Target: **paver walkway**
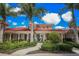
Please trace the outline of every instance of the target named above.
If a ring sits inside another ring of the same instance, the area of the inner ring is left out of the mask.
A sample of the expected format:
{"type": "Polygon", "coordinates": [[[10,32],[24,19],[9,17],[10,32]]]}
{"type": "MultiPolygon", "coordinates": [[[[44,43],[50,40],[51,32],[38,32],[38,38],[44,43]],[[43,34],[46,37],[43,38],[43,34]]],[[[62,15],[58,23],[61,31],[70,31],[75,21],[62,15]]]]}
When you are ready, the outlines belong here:
{"type": "Polygon", "coordinates": [[[41,47],[42,43],[36,43],[38,44],[34,47],[27,48],[25,49],[19,50],[11,54],[13,56],[23,56],[32,51],[39,50],[41,47]]]}

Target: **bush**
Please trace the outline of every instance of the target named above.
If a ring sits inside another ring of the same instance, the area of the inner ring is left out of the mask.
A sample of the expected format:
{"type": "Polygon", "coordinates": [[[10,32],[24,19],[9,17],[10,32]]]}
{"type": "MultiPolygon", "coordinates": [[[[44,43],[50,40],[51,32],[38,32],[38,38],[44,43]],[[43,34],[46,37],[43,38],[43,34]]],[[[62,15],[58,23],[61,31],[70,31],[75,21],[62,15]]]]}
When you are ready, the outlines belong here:
{"type": "Polygon", "coordinates": [[[74,42],[67,42],[65,43],[69,44],[74,47],[79,49],[79,44],[78,44],[74,42]]]}
{"type": "Polygon", "coordinates": [[[30,44],[29,42],[29,46],[31,46],[31,47],[36,45],[36,42],[31,42],[30,44]]]}
{"type": "Polygon", "coordinates": [[[46,40],[43,44],[41,48],[42,50],[49,51],[58,51],[58,45],[54,43],[53,44],[50,40],[46,40]]]}
{"type": "Polygon", "coordinates": [[[44,42],[41,48],[41,49],[47,51],[52,51],[52,45],[51,41],[48,40],[44,41],[44,42]]]}
{"type": "Polygon", "coordinates": [[[60,44],[58,44],[59,51],[61,51],[72,52],[73,45],[72,47],[70,44],[62,43],[60,44]]]}
{"type": "Polygon", "coordinates": [[[5,42],[6,43],[2,44],[2,49],[5,50],[10,50],[16,48],[16,45],[15,44],[10,42],[11,41],[7,42],[9,41],[5,42]]]}
{"type": "Polygon", "coordinates": [[[47,39],[52,41],[52,43],[59,43],[61,41],[61,37],[60,37],[59,33],[55,32],[50,33],[48,34],[48,38],[47,39]]]}
{"type": "Polygon", "coordinates": [[[63,43],[52,43],[50,40],[46,40],[43,44],[41,48],[42,50],[55,52],[58,51],[56,52],[60,51],[71,52],[72,52],[72,50],[73,46],[69,44],[63,43]]]}
{"type": "Polygon", "coordinates": [[[7,51],[7,52],[11,50],[13,50],[19,48],[26,48],[32,46],[35,46],[37,44],[35,42],[29,43],[31,42],[23,41],[18,41],[10,42],[12,41],[7,41],[3,43],[0,43],[0,51],[7,51]],[[31,45],[31,44],[32,44],[33,45],[31,45]]]}
{"type": "Polygon", "coordinates": [[[18,48],[20,47],[23,48],[21,47],[25,47],[29,46],[29,43],[27,41],[21,41],[19,42],[15,42],[15,46],[16,44],[18,48]]]}

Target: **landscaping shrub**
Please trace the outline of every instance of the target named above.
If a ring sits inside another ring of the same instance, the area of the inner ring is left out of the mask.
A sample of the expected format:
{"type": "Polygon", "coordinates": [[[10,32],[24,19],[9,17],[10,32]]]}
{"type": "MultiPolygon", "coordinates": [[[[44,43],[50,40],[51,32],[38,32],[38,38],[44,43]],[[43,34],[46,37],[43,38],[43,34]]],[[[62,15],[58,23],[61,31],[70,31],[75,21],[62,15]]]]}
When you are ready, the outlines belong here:
{"type": "Polygon", "coordinates": [[[79,44],[78,44],[74,42],[67,42],[65,43],[69,44],[74,47],[79,49],[79,44]]]}
{"type": "Polygon", "coordinates": [[[58,44],[52,44],[52,51],[55,52],[59,51],[59,47],[58,44]]]}
{"type": "Polygon", "coordinates": [[[18,47],[25,47],[29,46],[29,43],[26,41],[21,41],[19,42],[15,42],[16,45],[18,45],[18,47]]]}
{"type": "Polygon", "coordinates": [[[44,42],[41,48],[42,50],[47,51],[57,52],[60,51],[58,52],[62,51],[65,52],[63,51],[68,52],[72,52],[72,50],[73,46],[69,44],[63,43],[52,43],[51,40],[48,40],[44,41],[44,42]]]}
{"type": "Polygon", "coordinates": [[[58,45],[59,51],[61,51],[72,52],[72,50],[73,46],[69,44],[63,43],[59,44],[58,45]]]}
{"type": "Polygon", "coordinates": [[[29,47],[34,46],[37,44],[34,42],[22,41],[18,41],[10,42],[12,41],[7,41],[3,43],[0,43],[0,51],[5,51],[3,52],[7,51],[8,52],[15,49],[20,48],[25,48],[29,47]],[[31,46],[31,44],[32,44],[32,45],[31,46]]]}
{"type": "Polygon", "coordinates": [[[52,41],[52,43],[57,43],[61,42],[61,38],[59,33],[55,32],[50,33],[48,34],[48,38],[47,39],[52,41]]]}
{"type": "Polygon", "coordinates": [[[2,44],[2,49],[5,50],[10,50],[16,48],[16,46],[13,42],[12,44],[11,41],[7,42],[9,41],[5,42],[6,43],[2,44]]]}
{"type": "Polygon", "coordinates": [[[47,41],[44,41],[42,46],[41,49],[47,51],[52,51],[52,44],[50,40],[45,40],[47,41]]]}
{"type": "Polygon", "coordinates": [[[79,48],[79,44],[76,44],[76,43],[72,41],[73,42],[67,41],[66,41],[62,43],[61,44],[61,39],[60,35],[56,32],[53,32],[48,34],[48,38],[47,39],[49,40],[44,41],[42,46],[41,49],[46,51],[50,51],[55,52],[53,51],[57,51],[61,52],[59,51],[68,52],[72,52],[72,48],[74,47],[79,48]]]}
{"type": "Polygon", "coordinates": [[[28,44],[30,45],[28,46],[32,46],[31,47],[36,45],[37,42],[32,42],[28,44]]]}

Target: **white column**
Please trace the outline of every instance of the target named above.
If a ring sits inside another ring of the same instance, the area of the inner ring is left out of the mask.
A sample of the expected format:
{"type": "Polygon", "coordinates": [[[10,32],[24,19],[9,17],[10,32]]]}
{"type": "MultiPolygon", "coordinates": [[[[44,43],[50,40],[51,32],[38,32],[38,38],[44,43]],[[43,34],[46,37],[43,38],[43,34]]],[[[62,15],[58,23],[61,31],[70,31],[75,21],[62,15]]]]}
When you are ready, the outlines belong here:
{"type": "Polygon", "coordinates": [[[11,32],[10,35],[9,39],[11,42],[11,32]]]}
{"type": "Polygon", "coordinates": [[[24,34],[22,34],[22,40],[24,40],[24,34]]]}
{"type": "Polygon", "coordinates": [[[43,37],[42,38],[42,34],[40,34],[40,41],[42,41],[43,37]]]}
{"type": "Polygon", "coordinates": [[[46,39],[46,35],[44,33],[43,35],[43,41],[47,40],[46,39]]]}
{"type": "Polygon", "coordinates": [[[27,34],[27,42],[29,39],[29,34],[27,34]]]}
{"type": "Polygon", "coordinates": [[[40,42],[42,38],[41,35],[40,33],[40,35],[40,42]]]}
{"type": "Polygon", "coordinates": [[[20,40],[20,34],[18,34],[18,40],[20,40]]]}
{"type": "Polygon", "coordinates": [[[17,34],[15,34],[15,40],[17,40],[17,34]]]}
{"type": "Polygon", "coordinates": [[[37,41],[37,34],[35,34],[34,37],[35,41],[37,41]]]}

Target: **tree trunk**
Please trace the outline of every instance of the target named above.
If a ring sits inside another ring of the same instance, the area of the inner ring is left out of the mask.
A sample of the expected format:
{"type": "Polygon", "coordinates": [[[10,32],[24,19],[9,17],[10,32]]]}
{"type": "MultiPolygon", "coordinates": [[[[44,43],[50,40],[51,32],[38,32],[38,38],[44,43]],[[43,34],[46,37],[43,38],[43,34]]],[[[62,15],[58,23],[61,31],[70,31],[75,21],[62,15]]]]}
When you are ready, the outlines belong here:
{"type": "Polygon", "coordinates": [[[73,31],[75,35],[75,41],[78,45],[79,44],[78,33],[76,29],[77,26],[76,25],[74,13],[74,4],[72,4],[72,10],[71,8],[73,20],[72,19],[73,24],[69,27],[73,27],[74,30],[73,31]]]}
{"type": "MultiPolygon", "coordinates": [[[[3,28],[0,28],[0,43],[4,42],[3,41],[3,28]]],[[[1,24],[0,24],[1,26],[3,25],[1,24]]]]}
{"type": "Polygon", "coordinates": [[[32,20],[30,25],[31,29],[30,27],[31,31],[31,35],[30,39],[31,37],[30,42],[32,42],[34,41],[34,39],[33,35],[34,37],[33,25],[32,20]]]}
{"type": "Polygon", "coordinates": [[[78,45],[79,43],[78,33],[76,29],[74,32],[76,40],[75,40],[78,45]]]}
{"type": "MultiPolygon", "coordinates": [[[[5,14],[6,16],[5,5],[6,4],[2,3],[0,5],[0,14],[2,17],[3,18],[2,22],[5,22],[6,18],[5,14]]],[[[1,25],[0,32],[0,42],[4,42],[3,41],[4,29],[5,27],[3,23],[1,24],[0,25],[1,25]]]]}
{"type": "MultiPolygon", "coordinates": [[[[4,31],[5,27],[3,23],[1,24],[0,25],[1,25],[0,28],[0,41],[2,44],[3,40],[4,31]]],[[[6,16],[4,15],[2,15],[3,20],[1,21],[4,22],[5,22],[6,16]]]]}

